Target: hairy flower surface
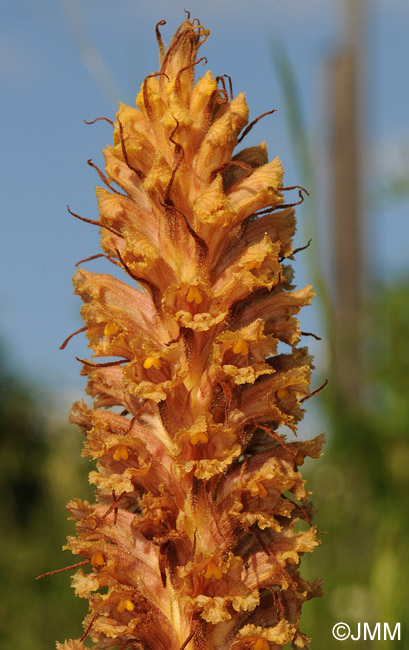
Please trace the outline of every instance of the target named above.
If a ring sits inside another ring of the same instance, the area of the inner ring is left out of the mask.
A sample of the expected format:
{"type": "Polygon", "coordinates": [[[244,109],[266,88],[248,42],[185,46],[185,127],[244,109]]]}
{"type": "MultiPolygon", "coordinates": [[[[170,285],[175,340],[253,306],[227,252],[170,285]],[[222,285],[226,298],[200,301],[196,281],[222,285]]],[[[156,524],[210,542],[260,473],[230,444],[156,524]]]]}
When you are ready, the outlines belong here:
{"type": "Polygon", "coordinates": [[[68,539],[67,548],[84,560],[72,579],[76,594],[90,601],[82,638],[56,645],[61,650],[83,650],[90,639],[97,648],[160,650],[273,650],[292,642],[295,647],[307,647],[308,639],[298,630],[302,602],[321,593],[319,581],[308,583],[299,576],[300,555],[317,547],[316,531],[310,522],[313,512],[299,468],[306,456],[319,457],[323,436],[308,442],[287,442],[278,427],[285,425],[295,432],[303,414],[302,403],[309,395],[311,359],[306,348],[297,346],[301,335],[296,315],[314,296],[310,286],[296,292],[291,284],[292,270],[282,262],[293,255],[294,207],[284,205],[283,168],[278,157],[268,162],[265,143],[233,153],[248,124],[248,108],[243,93],[234,97],[225,77],[213,77],[210,70],[194,83],[198,49],[210,33],[196,20],[188,19],[180,26],[166,51],[156,26],[161,59],[160,71],[144,79],[135,108],[120,105],[114,128],[114,145],[105,149],[106,175],[100,173],[106,187],[97,188],[101,245],[106,257],[123,269],[126,282],[79,268],[74,278],[75,291],[83,300],[82,314],[94,361],[83,360],[82,374],[88,377],[87,393],[94,399],[92,409],[82,401],[74,404],[70,420],[79,425],[86,437],[84,455],[97,461],[89,476],[98,493],[94,504],[75,499],[67,505],[77,524],[77,535],[68,539]],[[279,341],[287,344],[287,353],[277,353],[279,341]]]}

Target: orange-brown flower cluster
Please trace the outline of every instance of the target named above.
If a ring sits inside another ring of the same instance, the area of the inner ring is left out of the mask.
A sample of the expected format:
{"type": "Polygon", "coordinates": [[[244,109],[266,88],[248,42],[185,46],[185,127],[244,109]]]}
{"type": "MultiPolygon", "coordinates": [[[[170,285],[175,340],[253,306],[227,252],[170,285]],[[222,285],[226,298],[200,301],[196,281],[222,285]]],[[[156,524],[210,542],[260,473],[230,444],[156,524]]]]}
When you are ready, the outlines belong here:
{"type": "Polygon", "coordinates": [[[314,296],[311,287],[293,291],[291,268],[282,262],[291,256],[295,226],[294,209],[283,204],[283,168],[278,157],[268,162],[265,143],[232,154],[249,120],[244,93],[234,97],[225,77],[214,78],[209,70],[195,82],[198,49],[209,34],[196,20],[183,22],[166,52],[157,28],[162,68],[144,80],[135,109],[121,104],[114,127],[114,145],[105,149],[106,186],[97,189],[102,250],[124,273],[125,281],[80,269],[74,278],[75,292],[83,298],[82,312],[94,361],[83,361],[82,374],[88,377],[87,393],[94,399],[92,409],[83,402],[74,404],[71,419],[86,435],[84,455],[97,461],[97,469],[89,474],[98,494],[95,505],[75,499],[67,505],[77,523],[77,536],[68,538],[67,548],[89,562],[72,577],[76,594],[90,600],[82,638],[57,645],[60,650],[83,650],[86,635],[99,648],[159,650],[274,650],[291,641],[296,648],[307,647],[308,639],[298,630],[302,602],[320,593],[319,582],[307,583],[297,571],[301,554],[312,551],[318,544],[308,494],[298,469],[306,456],[319,457],[323,437],[307,442],[286,442],[279,428],[284,424],[295,432],[303,413],[301,402],[309,396],[311,359],[306,348],[296,346],[301,336],[296,315],[314,296]],[[287,353],[277,353],[278,342],[287,344],[287,353]]]}

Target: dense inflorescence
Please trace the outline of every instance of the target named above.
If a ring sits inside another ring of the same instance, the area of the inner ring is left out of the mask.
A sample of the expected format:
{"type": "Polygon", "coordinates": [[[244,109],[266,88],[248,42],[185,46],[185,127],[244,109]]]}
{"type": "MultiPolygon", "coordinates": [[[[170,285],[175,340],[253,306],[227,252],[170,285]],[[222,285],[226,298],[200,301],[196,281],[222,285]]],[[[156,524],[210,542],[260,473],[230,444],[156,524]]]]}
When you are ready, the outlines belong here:
{"type": "Polygon", "coordinates": [[[61,650],[81,650],[91,640],[97,648],[133,648],[149,650],[264,650],[281,648],[288,642],[307,648],[308,639],[298,630],[302,602],[321,593],[319,581],[308,583],[298,575],[299,556],[318,546],[307,490],[298,469],[306,456],[319,457],[322,435],[313,440],[288,442],[279,429],[284,424],[295,432],[303,413],[301,404],[309,395],[311,360],[306,347],[297,347],[301,334],[296,315],[314,296],[311,287],[294,291],[291,267],[282,262],[293,255],[294,207],[284,205],[283,169],[278,157],[268,162],[265,143],[232,154],[249,120],[244,94],[234,97],[226,77],[214,78],[209,70],[195,83],[197,52],[209,32],[190,18],[180,26],[166,52],[157,26],[161,71],[144,79],[135,109],[121,104],[114,125],[114,145],[105,149],[106,170],[105,187],[97,188],[101,245],[106,257],[123,269],[126,282],[79,268],[74,278],[75,292],[83,299],[82,315],[93,356],[100,361],[83,361],[82,372],[88,379],[87,392],[93,399],[92,409],[82,401],[74,404],[70,420],[79,425],[86,437],[84,455],[98,462],[89,479],[98,492],[94,505],[74,498],[67,506],[77,524],[77,535],[68,539],[67,548],[83,560],[72,581],[76,594],[90,600],[82,638],[56,645],[61,650]],[[286,354],[276,351],[279,341],[287,345],[286,354]]]}

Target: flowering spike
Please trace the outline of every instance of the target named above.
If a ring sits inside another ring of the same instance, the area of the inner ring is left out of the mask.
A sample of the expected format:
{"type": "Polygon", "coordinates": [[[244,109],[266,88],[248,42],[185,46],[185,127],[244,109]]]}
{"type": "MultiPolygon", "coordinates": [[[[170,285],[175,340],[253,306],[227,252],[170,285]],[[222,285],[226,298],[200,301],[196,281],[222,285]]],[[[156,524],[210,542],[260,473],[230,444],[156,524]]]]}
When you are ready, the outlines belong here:
{"type": "Polygon", "coordinates": [[[307,348],[297,346],[301,334],[296,315],[313,297],[311,286],[295,291],[291,286],[291,269],[282,262],[293,255],[294,207],[283,204],[283,168],[277,156],[269,162],[265,143],[234,152],[237,143],[248,131],[248,108],[243,94],[228,93],[223,76],[214,77],[209,70],[196,81],[199,48],[210,32],[188,17],[177,31],[166,51],[157,26],[161,68],[144,80],[134,108],[120,104],[114,128],[113,146],[105,148],[105,174],[99,172],[105,187],[97,188],[101,244],[105,256],[123,270],[125,281],[79,268],[74,278],[75,291],[83,300],[82,314],[90,348],[99,361],[80,360],[93,406],[78,401],[72,408],[71,421],[78,424],[86,436],[84,454],[97,462],[89,477],[97,492],[95,503],[73,499],[67,506],[77,524],[77,535],[68,538],[67,548],[85,560],[72,566],[75,592],[90,601],[82,638],[57,645],[62,650],[84,650],[85,637],[97,648],[144,648],[162,650],[267,650],[288,644],[307,649],[308,641],[298,628],[303,601],[320,594],[319,580],[310,584],[299,576],[300,557],[318,545],[305,483],[297,469],[306,456],[319,457],[323,436],[310,441],[285,441],[281,426],[295,431],[303,415],[302,402],[311,395],[309,385],[312,363],[307,348]],[[276,353],[280,342],[289,346],[286,353],[276,353]]]}

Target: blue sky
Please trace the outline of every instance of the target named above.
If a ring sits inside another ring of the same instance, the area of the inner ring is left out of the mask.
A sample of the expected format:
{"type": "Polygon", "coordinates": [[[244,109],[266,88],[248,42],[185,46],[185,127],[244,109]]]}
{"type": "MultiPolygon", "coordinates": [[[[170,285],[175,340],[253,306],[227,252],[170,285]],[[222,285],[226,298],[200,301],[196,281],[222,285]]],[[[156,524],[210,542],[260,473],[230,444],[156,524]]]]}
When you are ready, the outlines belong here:
{"type": "MultiPolygon", "coordinates": [[[[2,197],[1,311],[0,334],[11,363],[28,378],[46,384],[67,402],[80,394],[82,383],[74,356],[87,356],[85,337],[77,336],[64,352],[57,349],[67,335],[81,326],[79,299],[72,296],[71,278],[76,261],[98,252],[98,229],[82,224],[67,215],[66,204],[85,217],[97,219],[94,186],[99,180],[85,162],[89,158],[102,165],[101,149],[111,141],[111,130],[106,122],[86,127],[82,120],[115,115],[117,99],[132,104],[145,75],[157,70],[158,62],[154,26],[162,17],[168,21],[161,33],[167,43],[183,18],[184,0],[3,0],[0,34],[0,65],[2,144],[2,197]]],[[[206,0],[191,0],[188,7],[212,33],[203,49],[213,73],[231,75],[235,92],[245,90],[252,118],[274,107],[279,110],[274,116],[266,117],[247,138],[247,146],[266,139],[270,156],[280,155],[287,172],[287,184],[301,183],[286,122],[282,89],[271,55],[271,39],[281,39],[297,80],[302,111],[315,148],[319,183],[320,228],[325,235],[325,195],[326,108],[325,65],[342,40],[345,0],[206,0]]],[[[387,201],[380,191],[391,174],[409,173],[409,93],[407,74],[409,59],[409,6],[406,0],[372,0],[367,3],[366,33],[363,45],[366,68],[363,120],[366,138],[366,186],[372,197],[366,216],[366,242],[370,272],[389,280],[406,270],[409,245],[408,200],[387,201]]],[[[297,285],[302,286],[311,280],[308,264],[297,264],[297,285]]],[[[305,325],[320,331],[319,310],[311,308],[305,325]]],[[[308,238],[309,224],[302,224],[295,244],[302,245],[308,238]]],[[[325,347],[313,347],[321,366],[325,361],[325,347]]],[[[322,234],[317,250],[329,251],[322,234]]],[[[88,264],[89,270],[103,270],[103,265],[96,262],[88,264]]],[[[300,225],[306,212],[302,207],[298,214],[300,225]]]]}

